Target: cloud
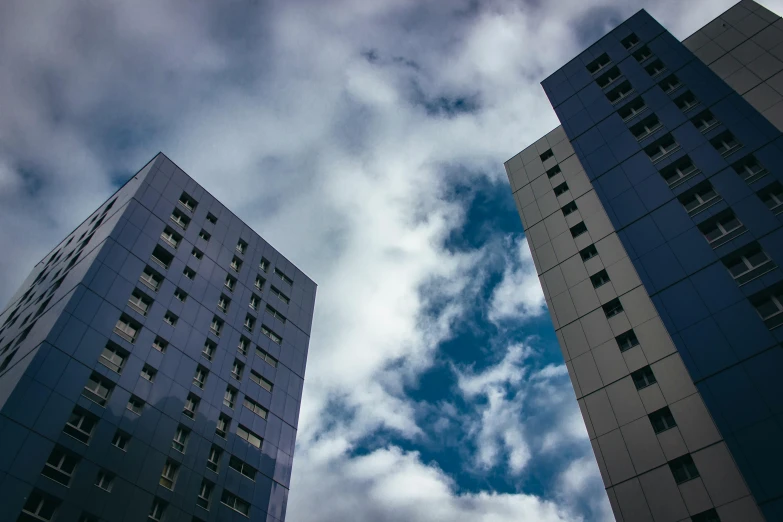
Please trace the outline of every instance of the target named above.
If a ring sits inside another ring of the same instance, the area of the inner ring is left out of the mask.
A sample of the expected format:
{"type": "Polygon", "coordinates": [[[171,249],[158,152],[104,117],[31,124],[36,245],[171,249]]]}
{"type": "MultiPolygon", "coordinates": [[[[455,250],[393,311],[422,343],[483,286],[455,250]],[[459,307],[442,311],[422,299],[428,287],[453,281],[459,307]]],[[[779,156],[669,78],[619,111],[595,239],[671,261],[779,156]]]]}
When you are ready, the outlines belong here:
{"type": "Polygon", "coordinates": [[[528,319],[540,316],[546,312],[546,304],[543,292],[536,271],[528,243],[527,238],[521,238],[515,242],[507,241],[510,253],[500,284],[495,288],[490,301],[488,316],[490,320],[496,324],[505,321],[513,321],[516,325],[528,319]]]}

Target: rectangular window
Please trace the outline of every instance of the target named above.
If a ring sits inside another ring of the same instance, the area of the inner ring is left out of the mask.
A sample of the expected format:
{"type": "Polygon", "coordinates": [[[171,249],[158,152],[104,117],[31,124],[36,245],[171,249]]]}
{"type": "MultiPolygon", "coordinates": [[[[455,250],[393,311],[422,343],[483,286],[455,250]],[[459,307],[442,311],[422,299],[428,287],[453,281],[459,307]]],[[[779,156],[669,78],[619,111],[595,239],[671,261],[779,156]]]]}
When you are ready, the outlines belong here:
{"type": "Polygon", "coordinates": [[[230,267],[230,268],[236,272],[238,272],[241,270],[242,262],[238,257],[234,256],[231,262],[230,267]]]}
{"type": "Polygon", "coordinates": [[[607,318],[610,318],[620,314],[624,311],[619,299],[616,298],[603,305],[603,310],[607,318]]]}
{"type": "Polygon", "coordinates": [[[270,329],[266,325],[262,325],[261,329],[261,333],[277,344],[282,344],[282,337],[270,329]]]}
{"type": "Polygon", "coordinates": [[[120,374],[129,354],[117,345],[109,341],[103,350],[99,358],[100,363],[116,373],[120,374]]]}
{"type": "Polygon", "coordinates": [[[709,182],[705,181],[678,197],[678,199],[688,213],[688,215],[692,217],[717,203],[722,199],[709,182]]]}
{"type": "Polygon", "coordinates": [[[176,315],[169,311],[168,311],[164,314],[163,321],[166,323],[172,326],[176,326],[178,319],[176,315]]]}
{"type": "Polygon", "coordinates": [[[255,318],[250,315],[246,315],[243,325],[245,329],[252,332],[253,329],[255,324],[255,318]]]}
{"type": "Polygon", "coordinates": [[[687,155],[661,170],[661,174],[671,189],[680,185],[700,172],[688,156],[687,155]]]}
{"type": "Polygon", "coordinates": [[[629,128],[638,142],[644,139],[663,127],[658,118],[655,114],[650,114],[638,123],[629,128]]]}
{"type": "Polygon", "coordinates": [[[597,249],[596,249],[595,245],[589,245],[589,246],[580,251],[580,255],[583,261],[586,261],[598,255],[597,249]]]}
{"type": "Polygon", "coordinates": [[[170,216],[170,218],[175,224],[183,229],[186,229],[190,222],[190,218],[188,217],[182,212],[178,209],[175,208],[170,216]]]}
{"type": "Polygon", "coordinates": [[[211,496],[214,486],[209,482],[203,479],[201,486],[196,502],[197,506],[203,508],[201,509],[209,510],[211,496]]]}
{"type": "Polygon", "coordinates": [[[602,270],[590,277],[592,283],[594,288],[598,288],[602,286],[610,281],[610,279],[606,270],[602,270]]]}
{"type": "Polygon", "coordinates": [[[229,408],[234,409],[237,393],[236,389],[229,386],[226,390],[224,394],[223,404],[229,408]]]}
{"type": "Polygon", "coordinates": [[[130,436],[123,432],[118,430],[115,434],[112,440],[112,445],[123,451],[127,451],[127,447],[130,440],[130,436]]]}
{"type": "Polygon", "coordinates": [[[221,414],[218,419],[216,426],[216,434],[224,438],[226,438],[230,425],[231,419],[225,415],[221,414]]]}
{"type": "Polygon", "coordinates": [[[622,107],[618,111],[618,115],[626,122],[634,118],[648,109],[644,101],[641,97],[638,97],[633,100],[622,107]]]}
{"type": "Polygon", "coordinates": [[[207,468],[217,474],[219,470],[219,465],[222,454],[222,450],[216,446],[213,445],[211,448],[207,463],[207,468]]]}
{"type": "Polygon", "coordinates": [[[660,59],[656,59],[644,67],[646,71],[653,79],[663,73],[667,69],[663,63],[660,59]]]}
{"type": "Polygon", "coordinates": [[[211,361],[214,356],[217,346],[215,342],[209,339],[207,339],[202,349],[202,357],[206,358],[207,360],[211,361]]]}
{"type": "Polygon", "coordinates": [[[721,155],[725,157],[731,154],[743,146],[738,142],[731,132],[726,131],[710,141],[713,146],[721,155]]]}
{"type": "Polygon", "coordinates": [[[139,328],[140,330],[140,325],[124,314],[123,314],[114,327],[114,333],[129,342],[134,344],[139,328]]]}
{"type": "Polygon", "coordinates": [[[695,96],[691,91],[687,91],[675,99],[675,103],[682,112],[687,112],[691,110],[695,107],[699,105],[699,102],[695,96]]]}
{"type": "Polygon", "coordinates": [[[632,32],[628,37],[624,38],[621,42],[625,49],[629,50],[639,43],[640,39],[632,32]]]}
{"type": "Polygon", "coordinates": [[[247,355],[249,344],[250,346],[250,340],[243,336],[241,336],[237,348],[239,353],[243,355],[247,355]]]}
{"type": "Polygon", "coordinates": [[[279,269],[275,267],[275,275],[276,275],[285,283],[289,285],[293,285],[293,280],[289,277],[283,272],[279,269]]]}
{"type": "Polygon", "coordinates": [[[615,338],[622,353],[640,344],[639,343],[638,339],[633,330],[629,330],[615,338]]]}
{"type": "Polygon", "coordinates": [[[599,76],[596,80],[597,85],[604,90],[606,88],[619,79],[621,76],[620,70],[615,66],[610,69],[606,72],[599,76]]]}
{"type": "Polygon", "coordinates": [[[198,237],[206,242],[208,242],[211,237],[211,236],[206,230],[202,229],[199,233],[198,237]]]}
{"type": "Polygon", "coordinates": [[[651,58],[653,55],[650,49],[646,45],[633,53],[633,57],[638,61],[636,62],[642,63],[651,58]]]}
{"type": "Polygon", "coordinates": [[[628,98],[632,95],[634,91],[629,81],[625,80],[616,87],[611,90],[606,94],[607,98],[613,105],[618,103],[628,98]]]}
{"type": "Polygon", "coordinates": [[[567,216],[578,210],[578,209],[577,205],[575,201],[572,201],[562,207],[562,212],[564,216],[567,216]]]}
{"type": "Polygon", "coordinates": [[[228,289],[233,292],[236,286],[237,280],[231,276],[227,275],[224,285],[228,289]]]}
{"type": "Polygon", "coordinates": [[[63,429],[63,432],[85,444],[89,444],[90,439],[98,420],[95,416],[76,406],[71,414],[63,429]]]}
{"type": "Polygon", "coordinates": [[[262,376],[258,373],[251,369],[250,375],[250,379],[257,384],[267,391],[271,393],[273,387],[273,383],[262,376]]]}
{"type": "Polygon", "coordinates": [[[284,294],[274,286],[271,286],[270,290],[273,295],[274,295],[282,301],[287,304],[290,302],[290,299],[284,294]]]}
{"type": "Polygon", "coordinates": [[[187,279],[193,280],[195,278],[196,272],[191,268],[186,266],[183,270],[183,273],[187,279]]]}
{"type": "Polygon", "coordinates": [[[216,224],[218,220],[216,216],[215,217],[212,213],[208,213],[206,218],[208,222],[214,225],[216,224]]]}
{"type": "Polygon", "coordinates": [[[566,182],[564,182],[553,188],[554,192],[556,196],[559,196],[563,194],[569,190],[569,188],[566,182]]]}
{"type": "Polygon", "coordinates": [[[231,299],[226,296],[222,293],[217,304],[218,309],[224,313],[227,313],[230,305],[231,299]]]}
{"type": "Polygon", "coordinates": [[[286,317],[270,305],[266,305],[266,311],[275,318],[279,320],[283,323],[287,322],[286,321],[286,317]]]}
{"type": "Polygon", "coordinates": [[[189,393],[186,399],[183,410],[183,414],[184,414],[192,419],[194,419],[197,413],[200,400],[197,396],[192,393],[189,393]]]}
{"type": "Polygon", "coordinates": [[[594,75],[608,66],[611,62],[609,57],[605,52],[603,54],[586,66],[589,72],[594,75]]]}
{"type": "Polygon", "coordinates": [[[145,403],[139,397],[131,396],[127,404],[127,409],[137,415],[141,415],[145,403]]]}
{"type": "Polygon", "coordinates": [[[172,448],[184,454],[186,451],[187,442],[189,437],[190,432],[183,426],[179,426],[176,431],[174,437],[172,441],[172,448]]]}
{"type": "Polygon", "coordinates": [[[27,522],[27,520],[32,520],[48,522],[54,520],[60,503],[59,500],[42,492],[37,489],[33,489],[26,501],[22,509],[23,516],[20,516],[17,522],[27,522]]]}
{"type": "Polygon", "coordinates": [[[669,462],[669,466],[674,476],[676,483],[680,484],[699,477],[699,473],[691,456],[689,454],[678,458],[669,462]]]}
{"type": "Polygon", "coordinates": [[[154,522],[162,522],[164,519],[167,504],[163,501],[159,499],[155,498],[152,503],[148,519],[154,522]]]}
{"type": "Polygon", "coordinates": [[[671,134],[667,134],[655,142],[644,149],[646,153],[652,162],[655,163],[659,161],[680,149],[680,145],[676,142],[671,134]]]}
{"type": "Polygon", "coordinates": [[[267,363],[274,367],[277,367],[278,360],[272,356],[267,352],[256,346],[256,355],[267,363]]]}
{"type": "Polygon", "coordinates": [[[554,157],[554,155],[551,149],[547,149],[544,153],[540,154],[540,158],[542,162],[554,157]]]}
{"type": "Polygon", "coordinates": [[[201,260],[203,256],[203,253],[199,250],[194,247],[192,250],[191,255],[198,260],[201,260]]]}
{"type": "Polygon", "coordinates": [[[104,470],[100,470],[96,477],[95,486],[108,492],[111,492],[114,482],[115,475],[111,473],[104,470]]]}
{"type": "Polygon", "coordinates": [[[640,390],[657,382],[653,373],[650,366],[646,366],[630,374],[631,375],[637,390],[640,390]]]}
{"type": "Polygon", "coordinates": [[[259,265],[259,269],[263,272],[267,272],[270,265],[270,261],[266,258],[262,258],[260,261],[259,265]]]}
{"type": "Polygon", "coordinates": [[[243,400],[243,406],[257,415],[266,420],[268,414],[268,410],[259,404],[249,398],[246,395],[243,400]]]}
{"type": "Polygon", "coordinates": [[[180,205],[190,212],[193,212],[197,206],[197,202],[191,197],[187,193],[183,192],[178,201],[180,205]]]}
{"type": "Polygon", "coordinates": [[[773,329],[783,324],[783,286],[778,288],[764,291],[750,299],[757,312],[769,329],[773,329]]]}
{"type": "Polygon", "coordinates": [[[161,234],[161,239],[162,239],[171,246],[176,249],[179,245],[182,239],[183,238],[172,229],[167,226],[161,234]]]}
{"type": "Polygon", "coordinates": [[[560,167],[558,166],[560,165],[556,165],[545,172],[547,173],[547,174],[550,179],[554,177],[562,172],[560,167]]]}
{"type": "Polygon", "coordinates": [[[735,164],[734,163],[733,167],[740,177],[749,184],[754,182],[762,178],[768,174],[768,170],[761,165],[752,153],[735,164]]]}
{"type": "Polygon", "coordinates": [[[709,510],[699,513],[691,517],[691,522],[722,522],[716,510],[714,509],[709,509],[709,510]]]}
{"type": "Polygon", "coordinates": [[[244,440],[245,440],[252,445],[260,449],[263,441],[261,437],[251,431],[247,428],[241,425],[237,425],[237,435],[244,440]]]}
{"type": "Polygon", "coordinates": [[[662,89],[665,93],[670,95],[682,86],[681,82],[679,80],[676,75],[672,74],[666,78],[659,84],[662,89]]]}
{"type": "Polygon", "coordinates": [[[215,336],[220,336],[224,323],[221,319],[216,316],[214,316],[212,321],[210,325],[210,330],[215,336]]]}
{"type": "Polygon", "coordinates": [[[240,253],[241,254],[245,254],[247,250],[249,244],[245,241],[240,239],[237,244],[236,247],[236,251],[240,253]]]}
{"type": "Polygon", "coordinates": [[[700,132],[704,133],[711,129],[715,127],[719,124],[718,120],[715,118],[709,110],[705,110],[700,113],[691,120],[694,125],[700,132]]]}
{"type": "Polygon", "coordinates": [[[79,461],[78,457],[68,452],[63,448],[56,446],[51,453],[47,460],[41,473],[44,476],[64,486],[68,487],[76,467],[79,461]]]}
{"type": "Polygon", "coordinates": [[[110,396],[113,385],[110,381],[104,379],[103,377],[96,373],[92,373],[82,391],[82,396],[83,396],[101,406],[105,406],[110,396]]]}
{"type": "Polygon", "coordinates": [[[173,490],[175,486],[178,474],[179,468],[179,464],[171,460],[167,460],[163,468],[160,478],[159,483],[168,489],[173,490]]]}
{"type": "Polygon", "coordinates": [[[242,375],[244,366],[237,358],[235,360],[232,367],[231,376],[237,380],[241,380],[242,375]]]}
{"type": "Polygon", "coordinates": [[[229,463],[229,467],[233,469],[248,478],[254,481],[256,476],[257,470],[252,467],[248,464],[242,461],[235,456],[231,456],[229,463]]]}
{"type": "Polygon", "coordinates": [[[664,407],[648,415],[651,423],[656,434],[661,433],[677,426],[669,407],[664,407]]]}
{"type": "Polygon", "coordinates": [[[203,389],[209,373],[205,368],[199,365],[196,370],[193,380],[193,384],[198,387],[203,389]]]}
{"type": "Polygon", "coordinates": [[[739,221],[731,210],[727,210],[699,225],[700,230],[713,248],[716,248],[741,235],[746,229],[743,224],[739,221]]]}
{"type": "Polygon", "coordinates": [[[729,255],[722,260],[724,264],[738,284],[742,285],[766,273],[775,268],[775,264],[756,241],[745,246],[739,251],[729,255]]]}
{"type": "Polygon", "coordinates": [[[183,289],[177,288],[176,288],[174,292],[174,297],[178,300],[182,302],[185,302],[187,298],[187,293],[182,290],[183,289]]]}
{"type": "Polygon", "coordinates": [[[774,182],[758,192],[759,197],[762,201],[770,210],[776,214],[783,212],[783,185],[778,182],[774,182]]]}
{"type": "Polygon", "coordinates": [[[587,232],[587,228],[583,221],[570,228],[571,233],[573,238],[575,238],[587,232]]]}
{"type": "Polygon", "coordinates": [[[236,511],[249,518],[250,508],[250,504],[228,491],[229,490],[224,489],[221,498],[221,503],[225,505],[231,509],[236,511]]]}
{"type": "Polygon", "coordinates": [[[154,382],[157,372],[154,368],[150,366],[145,364],[140,373],[141,377],[150,382],[154,382]]]}
{"type": "Polygon", "coordinates": [[[254,310],[258,310],[261,300],[257,295],[253,294],[250,299],[249,306],[254,310]]]}
{"type": "Polygon", "coordinates": [[[175,257],[160,245],[156,245],[151,256],[152,261],[153,261],[160,266],[165,269],[169,268],[174,258],[175,257]]]}
{"type": "Polygon", "coordinates": [[[260,276],[257,276],[255,280],[255,286],[257,289],[262,290],[265,282],[266,282],[265,279],[260,276]]]}
{"type": "Polygon", "coordinates": [[[152,345],[154,349],[155,349],[164,354],[168,345],[168,342],[161,337],[160,336],[156,336],[155,340],[154,340],[152,345]]]}

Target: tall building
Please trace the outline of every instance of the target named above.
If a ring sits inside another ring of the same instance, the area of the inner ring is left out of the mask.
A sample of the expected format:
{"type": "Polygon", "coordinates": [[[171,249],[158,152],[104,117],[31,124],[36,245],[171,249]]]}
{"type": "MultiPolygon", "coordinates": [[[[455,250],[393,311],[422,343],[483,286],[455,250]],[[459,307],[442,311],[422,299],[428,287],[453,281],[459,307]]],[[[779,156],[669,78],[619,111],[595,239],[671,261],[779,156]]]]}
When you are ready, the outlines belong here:
{"type": "Polygon", "coordinates": [[[644,11],[639,11],[541,83],[562,125],[506,162],[507,172],[556,332],[614,514],[618,521],[783,521],[783,327],[783,136],[783,20],[758,4],[743,0],[681,43],[644,11]]]}
{"type": "Polygon", "coordinates": [[[0,318],[0,521],[106,522],[254,520],[273,522],[284,520],[316,287],[314,283],[165,156],[160,153],[37,264],[0,318]]]}

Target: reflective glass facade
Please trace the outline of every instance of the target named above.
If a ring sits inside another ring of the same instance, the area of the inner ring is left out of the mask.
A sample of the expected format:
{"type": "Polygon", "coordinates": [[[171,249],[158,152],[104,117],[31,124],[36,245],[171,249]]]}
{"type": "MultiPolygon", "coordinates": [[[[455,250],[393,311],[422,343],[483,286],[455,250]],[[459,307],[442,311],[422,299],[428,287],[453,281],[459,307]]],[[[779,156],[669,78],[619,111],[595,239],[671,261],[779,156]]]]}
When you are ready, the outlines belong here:
{"type": "Polygon", "coordinates": [[[160,153],[36,266],[0,317],[0,521],[54,520],[58,522],[267,520],[284,521],[316,287],[314,283],[165,156],[160,153]]]}

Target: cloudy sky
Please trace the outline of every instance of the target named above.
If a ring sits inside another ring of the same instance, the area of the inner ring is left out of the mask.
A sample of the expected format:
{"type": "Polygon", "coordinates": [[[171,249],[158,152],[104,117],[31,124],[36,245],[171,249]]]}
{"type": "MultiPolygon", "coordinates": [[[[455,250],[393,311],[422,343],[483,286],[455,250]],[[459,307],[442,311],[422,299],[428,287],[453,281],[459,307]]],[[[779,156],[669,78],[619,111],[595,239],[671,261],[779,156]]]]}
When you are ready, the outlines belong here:
{"type": "Polygon", "coordinates": [[[0,300],[5,302],[37,261],[158,151],[163,151],[319,284],[288,512],[288,522],[399,521],[606,521],[611,515],[512,199],[502,163],[558,124],[538,82],[642,6],[682,39],[730,6],[734,0],[559,0],[358,0],[81,2],[5,0],[0,6],[0,300]]]}

